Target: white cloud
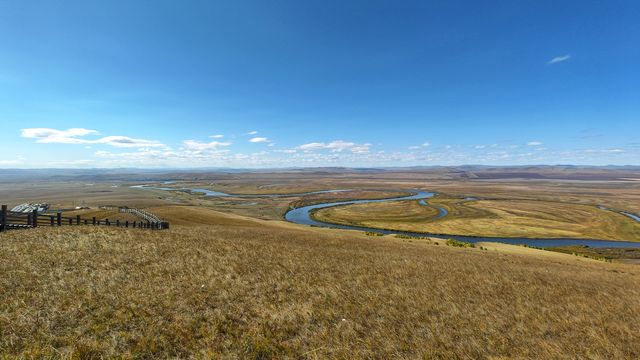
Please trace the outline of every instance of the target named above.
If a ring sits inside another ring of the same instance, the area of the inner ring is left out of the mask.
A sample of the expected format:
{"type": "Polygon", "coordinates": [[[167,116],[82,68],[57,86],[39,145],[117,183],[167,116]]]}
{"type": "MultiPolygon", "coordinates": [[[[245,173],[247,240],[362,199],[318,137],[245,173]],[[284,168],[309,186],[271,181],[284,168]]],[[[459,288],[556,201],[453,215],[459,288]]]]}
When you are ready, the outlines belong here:
{"type": "Polygon", "coordinates": [[[337,140],[327,144],[326,148],[330,149],[335,152],[340,152],[347,149],[354,147],[356,144],[352,142],[346,142],[341,140],[337,140]]]}
{"type": "Polygon", "coordinates": [[[82,128],[73,128],[65,130],[61,130],[46,128],[27,128],[21,130],[21,137],[35,139],[37,143],[43,143],[76,144],[103,144],[118,147],[128,148],[131,147],[167,147],[159,141],[132,138],[125,136],[108,136],[97,139],[91,139],[81,138],[90,135],[94,135],[99,133],[95,130],[91,130],[82,128]]]}
{"type": "Polygon", "coordinates": [[[359,145],[349,148],[350,151],[355,154],[366,154],[370,152],[370,144],[362,144],[364,145],[359,145]]]}
{"type": "Polygon", "coordinates": [[[197,140],[185,140],[183,143],[186,151],[192,151],[199,151],[197,152],[212,150],[218,150],[223,147],[231,145],[231,142],[224,142],[214,141],[206,143],[195,141],[197,140]]]}
{"type": "Polygon", "coordinates": [[[297,149],[308,152],[311,151],[326,149],[339,153],[345,150],[349,150],[353,153],[361,154],[369,152],[371,144],[367,143],[363,144],[357,144],[352,142],[348,142],[341,140],[335,140],[329,143],[319,142],[314,142],[301,145],[297,147],[297,149]]]}
{"type": "Polygon", "coordinates": [[[542,142],[538,141],[531,141],[526,144],[529,146],[539,146],[543,144],[542,142]]]}
{"type": "Polygon", "coordinates": [[[211,138],[222,138],[225,136],[221,134],[216,134],[218,135],[213,135],[209,137],[211,138]]]}
{"type": "Polygon", "coordinates": [[[432,144],[431,143],[427,141],[428,142],[421,143],[423,144],[408,147],[409,150],[419,150],[419,149],[428,147],[432,144]]]}
{"type": "Polygon", "coordinates": [[[317,150],[325,148],[325,143],[313,142],[314,143],[309,143],[299,146],[298,149],[305,151],[310,151],[317,150]]]}
{"type": "Polygon", "coordinates": [[[41,143],[52,143],[75,144],[81,144],[90,143],[90,141],[85,139],[81,139],[77,138],[80,137],[92,134],[97,134],[98,131],[81,128],[73,128],[65,130],[61,130],[46,128],[27,128],[21,130],[21,136],[25,138],[31,138],[36,139],[36,142],[41,143]]]}
{"type": "Polygon", "coordinates": [[[622,149],[588,149],[584,151],[588,153],[623,153],[626,151],[622,149]]]}
{"type": "Polygon", "coordinates": [[[141,139],[137,139],[124,136],[108,136],[91,142],[93,143],[104,144],[116,147],[128,148],[137,147],[165,147],[165,145],[157,141],[141,139]]]}
{"type": "Polygon", "coordinates": [[[245,134],[246,135],[255,135],[259,132],[255,130],[251,131],[250,131],[245,134]]]}
{"type": "Polygon", "coordinates": [[[295,149],[285,149],[281,150],[273,150],[274,153],[278,153],[293,154],[297,153],[297,150],[295,149]]]}
{"type": "Polygon", "coordinates": [[[571,56],[567,54],[567,55],[559,56],[552,58],[549,62],[548,60],[547,64],[553,64],[563,62],[568,60],[572,57],[571,56]]]}
{"type": "Polygon", "coordinates": [[[249,140],[249,142],[254,143],[267,143],[271,141],[268,138],[264,137],[254,137],[249,140]]]}

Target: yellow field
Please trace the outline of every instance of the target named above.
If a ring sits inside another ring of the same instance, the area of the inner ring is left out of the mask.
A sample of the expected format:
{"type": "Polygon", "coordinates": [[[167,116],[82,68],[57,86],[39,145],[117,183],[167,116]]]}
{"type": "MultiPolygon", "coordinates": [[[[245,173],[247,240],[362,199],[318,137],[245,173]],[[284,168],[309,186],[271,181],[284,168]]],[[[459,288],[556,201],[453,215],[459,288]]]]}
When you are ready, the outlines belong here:
{"type": "Polygon", "coordinates": [[[450,214],[442,219],[432,220],[433,209],[419,205],[417,201],[407,201],[387,203],[356,204],[323,209],[314,213],[315,218],[322,221],[379,228],[432,233],[503,237],[564,237],[640,241],[640,223],[622,215],[609,211],[601,210],[593,206],[542,201],[512,200],[489,200],[465,201],[458,199],[436,198],[428,202],[446,207],[450,214]]]}
{"type": "Polygon", "coordinates": [[[0,233],[0,353],[6,357],[136,358],[339,358],[640,358],[640,345],[636,340],[640,327],[640,267],[612,264],[567,255],[504,245],[487,250],[449,247],[440,242],[365,236],[358,232],[310,228],[277,221],[265,221],[189,206],[165,206],[152,209],[172,222],[172,230],[158,231],[85,227],[44,228],[0,233]]]}

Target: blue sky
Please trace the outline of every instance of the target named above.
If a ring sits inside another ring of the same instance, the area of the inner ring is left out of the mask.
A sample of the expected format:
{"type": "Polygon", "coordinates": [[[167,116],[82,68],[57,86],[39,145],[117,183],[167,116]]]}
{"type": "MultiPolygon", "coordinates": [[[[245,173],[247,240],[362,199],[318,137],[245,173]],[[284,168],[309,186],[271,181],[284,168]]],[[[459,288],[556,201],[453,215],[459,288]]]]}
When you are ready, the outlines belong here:
{"type": "Polygon", "coordinates": [[[12,1],[0,0],[0,167],[206,167],[387,166],[483,164],[507,165],[540,164],[640,165],[640,2],[634,1],[298,1],[12,1]]]}

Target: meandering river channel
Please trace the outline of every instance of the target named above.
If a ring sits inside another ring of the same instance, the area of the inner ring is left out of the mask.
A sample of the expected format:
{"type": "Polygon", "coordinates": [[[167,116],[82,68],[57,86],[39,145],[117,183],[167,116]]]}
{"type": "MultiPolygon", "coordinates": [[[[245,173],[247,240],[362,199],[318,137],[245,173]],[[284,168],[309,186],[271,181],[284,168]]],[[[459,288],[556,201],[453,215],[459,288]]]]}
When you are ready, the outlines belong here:
{"type": "MultiPolygon", "coordinates": [[[[312,212],[316,210],[336,206],[394,201],[419,200],[420,204],[437,208],[440,213],[433,218],[438,219],[444,217],[448,214],[446,209],[429,204],[426,199],[433,197],[435,193],[418,190],[411,190],[414,194],[407,196],[383,199],[357,200],[324,203],[306,206],[289,210],[285,215],[286,220],[294,223],[313,226],[340,229],[373,232],[384,234],[401,234],[413,237],[422,237],[427,236],[445,239],[452,238],[458,240],[472,243],[483,242],[498,242],[510,244],[521,244],[538,247],[547,247],[581,245],[593,247],[640,247],[640,242],[599,240],[595,239],[551,238],[490,237],[480,237],[444,234],[438,234],[393,230],[388,230],[366,227],[346,225],[324,222],[313,219],[312,212]]],[[[245,195],[236,195],[204,189],[158,187],[146,185],[136,185],[131,188],[171,191],[181,191],[208,196],[223,197],[233,196],[246,198],[267,197],[290,197],[335,192],[343,192],[352,190],[327,190],[293,194],[245,195]]],[[[640,220],[635,216],[634,220],[640,220]]]]}

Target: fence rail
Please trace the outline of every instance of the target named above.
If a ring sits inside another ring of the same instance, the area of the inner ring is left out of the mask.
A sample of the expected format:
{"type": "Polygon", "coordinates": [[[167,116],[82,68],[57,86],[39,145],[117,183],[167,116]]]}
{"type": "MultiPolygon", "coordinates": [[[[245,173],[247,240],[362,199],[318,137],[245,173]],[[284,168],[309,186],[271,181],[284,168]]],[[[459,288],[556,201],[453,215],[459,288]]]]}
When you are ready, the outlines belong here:
{"type": "Polygon", "coordinates": [[[2,205],[0,209],[0,231],[13,229],[34,228],[40,226],[77,226],[81,225],[102,226],[110,226],[126,228],[132,228],[160,230],[169,228],[169,222],[165,221],[154,215],[142,209],[121,209],[121,212],[133,214],[143,219],[139,221],[99,219],[95,217],[87,218],[83,218],[79,215],[72,217],[64,217],[61,211],[53,215],[40,214],[35,210],[29,213],[7,211],[7,205],[2,205]]]}

